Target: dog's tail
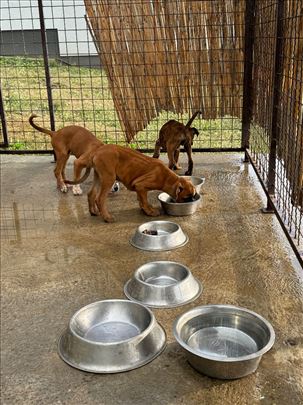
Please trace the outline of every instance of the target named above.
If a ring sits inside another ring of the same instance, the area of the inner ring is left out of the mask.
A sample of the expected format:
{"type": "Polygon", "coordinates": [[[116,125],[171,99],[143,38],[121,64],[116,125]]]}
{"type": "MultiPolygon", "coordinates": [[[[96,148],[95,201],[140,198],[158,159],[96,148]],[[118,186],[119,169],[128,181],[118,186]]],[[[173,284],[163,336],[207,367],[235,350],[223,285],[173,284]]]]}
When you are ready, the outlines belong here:
{"type": "Polygon", "coordinates": [[[202,114],[202,112],[200,111],[196,111],[187,123],[186,126],[186,127],[190,127],[192,123],[198,114],[202,114]]]}
{"type": "Polygon", "coordinates": [[[67,184],[74,185],[80,184],[85,181],[88,177],[90,173],[91,169],[91,167],[87,167],[85,172],[83,176],[77,181],[65,180],[63,181],[67,184]]]}
{"type": "Polygon", "coordinates": [[[40,132],[47,134],[51,136],[53,135],[53,131],[49,130],[45,128],[40,127],[33,122],[33,119],[37,117],[39,117],[35,114],[31,114],[31,116],[29,118],[29,122],[31,126],[40,132]]]}

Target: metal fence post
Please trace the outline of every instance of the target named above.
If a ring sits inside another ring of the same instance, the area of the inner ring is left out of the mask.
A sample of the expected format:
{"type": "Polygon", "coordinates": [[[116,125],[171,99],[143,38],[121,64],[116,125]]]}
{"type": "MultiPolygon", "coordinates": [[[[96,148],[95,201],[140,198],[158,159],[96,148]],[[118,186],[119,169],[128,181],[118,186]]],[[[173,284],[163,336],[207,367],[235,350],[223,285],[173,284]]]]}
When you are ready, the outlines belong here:
{"type": "Polygon", "coordinates": [[[0,88],[0,109],[1,121],[3,137],[3,142],[1,142],[0,146],[3,147],[7,147],[9,146],[7,129],[6,122],[6,120],[4,108],[4,104],[3,99],[1,85],[0,88]]]}
{"type": "Polygon", "coordinates": [[[284,8],[285,4],[285,0],[278,0],[276,14],[276,37],[275,52],[273,68],[273,84],[272,107],[270,138],[270,146],[268,167],[267,180],[267,188],[269,196],[267,200],[267,206],[262,212],[273,212],[273,204],[270,197],[275,195],[276,163],[277,143],[279,139],[279,127],[278,123],[279,105],[282,81],[283,47],[283,41],[284,25],[283,18],[285,10],[284,8]]]}
{"type": "Polygon", "coordinates": [[[43,8],[43,0],[38,0],[39,13],[40,27],[42,44],[44,64],[46,84],[47,90],[48,101],[50,121],[51,130],[55,131],[55,122],[53,104],[51,84],[51,80],[49,67],[48,54],[47,42],[45,24],[43,8]]]}
{"type": "MultiPolygon", "coordinates": [[[[245,32],[244,55],[244,66],[243,89],[242,121],[242,136],[241,147],[247,149],[249,146],[250,130],[250,126],[252,114],[252,81],[253,59],[254,32],[255,20],[255,12],[256,0],[246,0],[245,19],[245,32]]],[[[245,161],[248,161],[247,156],[245,156],[245,161]]]]}

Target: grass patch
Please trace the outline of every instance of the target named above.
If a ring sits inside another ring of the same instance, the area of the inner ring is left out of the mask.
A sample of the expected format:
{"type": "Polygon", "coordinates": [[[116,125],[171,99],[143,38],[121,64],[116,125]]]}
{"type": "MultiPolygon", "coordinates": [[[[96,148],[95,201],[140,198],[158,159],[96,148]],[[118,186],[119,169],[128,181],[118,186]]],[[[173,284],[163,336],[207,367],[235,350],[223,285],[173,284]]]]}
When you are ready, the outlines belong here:
{"type": "MultiPolygon", "coordinates": [[[[101,69],[72,66],[66,66],[55,60],[50,60],[50,69],[56,128],[74,124],[87,127],[106,143],[126,144],[124,134],[116,112],[105,72],[101,69]]],[[[2,89],[10,144],[10,148],[31,149],[51,149],[49,137],[34,130],[28,123],[28,117],[33,112],[40,116],[39,124],[48,128],[50,127],[43,60],[39,58],[13,57],[1,57],[0,62],[2,89]]],[[[201,148],[241,147],[241,121],[235,117],[224,117],[220,119],[212,120],[195,119],[194,125],[200,132],[199,136],[195,138],[194,147],[201,148]]],[[[179,115],[164,111],[143,130],[139,132],[132,143],[132,147],[147,148],[153,148],[161,126],[170,119],[176,119],[185,123],[188,119],[188,115],[179,115]]]]}

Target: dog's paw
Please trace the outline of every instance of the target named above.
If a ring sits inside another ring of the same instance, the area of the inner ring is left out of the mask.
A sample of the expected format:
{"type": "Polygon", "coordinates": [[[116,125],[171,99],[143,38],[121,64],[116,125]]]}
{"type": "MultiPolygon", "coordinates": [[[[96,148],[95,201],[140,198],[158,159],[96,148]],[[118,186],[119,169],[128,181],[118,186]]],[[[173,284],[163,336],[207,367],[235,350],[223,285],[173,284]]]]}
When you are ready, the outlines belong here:
{"type": "Polygon", "coordinates": [[[185,174],[187,176],[191,176],[192,174],[192,172],[190,171],[186,171],[185,174]]]}
{"type": "Polygon", "coordinates": [[[74,195],[82,195],[83,192],[80,186],[81,185],[73,185],[73,186],[72,190],[74,195]]]}
{"type": "Polygon", "coordinates": [[[104,221],[108,223],[112,223],[115,222],[115,218],[112,216],[106,216],[108,217],[104,217],[104,221]]]}
{"type": "Polygon", "coordinates": [[[95,205],[95,207],[89,207],[89,211],[91,216],[99,216],[100,214],[98,209],[95,205]]]}
{"type": "Polygon", "coordinates": [[[150,209],[147,211],[145,211],[147,215],[155,217],[158,216],[160,216],[161,213],[159,209],[153,208],[151,209],[150,209]]]}
{"type": "Polygon", "coordinates": [[[64,184],[59,187],[61,192],[63,193],[67,193],[68,189],[68,188],[66,184],[64,184]]]}

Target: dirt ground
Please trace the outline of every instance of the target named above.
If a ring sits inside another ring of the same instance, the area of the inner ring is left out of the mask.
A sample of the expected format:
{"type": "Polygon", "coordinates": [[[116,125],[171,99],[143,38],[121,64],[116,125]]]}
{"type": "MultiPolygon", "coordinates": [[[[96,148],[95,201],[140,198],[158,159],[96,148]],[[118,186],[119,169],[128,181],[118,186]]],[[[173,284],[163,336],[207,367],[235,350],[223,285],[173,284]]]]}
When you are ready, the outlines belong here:
{"type": "MultiPolygon", "coordinates": [[[[159,253],[141,251],[131,246],[129,240],[138,225],[151,220],[140,211],[135,194],[124,189],[109,197],[109,206],[116,219],[115,224],[105,224],[99,217],[89,217],[86,195],[76,197],[70,192],[65,195],[57,191],[53,174],[54,165],[50,156],[1,156],[1,334],[2,404],[104,404],[108,405],[201,404],[289,404],[297,405],[303,402],[303,271],[296,259],[274,215],[263,215],[260,210],[266,201],[252,167],[242,162],[242,154],[194,154],[195,174],[204,176],[206,180],[203,190],[202,205],[192,217],[168,217],[180,225],[189,237],[189,243],[180,249],[159,253]],[[124,298],[123,286],[140,265],[153,260],[173,260],[186,265],[204,286],[203,294],[194,302],[178,308],[152,310],[167,333],[167,346],[163,353],[149,364],[130,372],[108,375],[97,375],[80,371],[65,364],[58,356],[56,342],[72,315],[81,307],[98,300],[113,298],[124,298]],[[173,338],[172,325],[178,315],[193,307],[208,304],[234,304],[256,311],[271,322],[276,332],[276,341],[272,349],[264,355],[256,372],[244,378],[232,381],[212,379],[195,371],[186,361],[184,353],[173,338]]],[[[157,205],[157,192],[151,192],[149,197],[157,205]]],[[[84,186],[85,195],[91,183],[91,178],[84,186]]],[[[186,156],[181,157],[185,167],[186,156]]]]}

